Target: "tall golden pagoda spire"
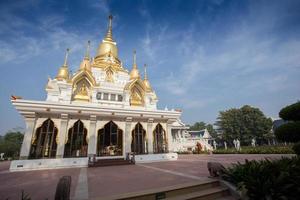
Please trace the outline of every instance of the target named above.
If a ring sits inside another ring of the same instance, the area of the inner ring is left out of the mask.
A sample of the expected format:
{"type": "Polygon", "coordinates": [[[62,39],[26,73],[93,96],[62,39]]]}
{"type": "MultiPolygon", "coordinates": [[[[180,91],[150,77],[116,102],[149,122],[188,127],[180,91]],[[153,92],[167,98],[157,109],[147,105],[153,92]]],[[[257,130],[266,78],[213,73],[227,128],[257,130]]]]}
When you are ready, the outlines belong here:
{"type": "Polygon", "coordinates": [[[112,34],[112,22],[113,16],[111,15],[109,15],[109,21],[108,28],[105,38],[105,40],[109,41],[114,42],[112,34]]]}
{"type": "Polygon", "coordinates": [[[91,71],[90,55],[90,41],[88,41],[87,46],[86,52],[84,58],[81,63],[80,66],[80,70],[86,70],[91,71]]]}
{"type": "Polygon", "coordinates": [[[57,80],[68,80],[69,76],[68,63],[67,65],[68,59],[69,49],[66,49],[65,57],[63,66],[60,67],[58,73],[56,77],[57,80]]]}
{"type": "Polygon", "coordinates": [[[108,25],[108,29],[106,35],[100,44],[98,49],[96,59],[101,56],[105,56],[110,52],[116,58],[118,58],[118,50],[116,44],[117,43],[113,40],[112,31],[112,20],[113,18],[111,14],[108,19],[109,19],[108,25]]]}
{"type": "Polygon", "coordinates": [[[151,90],[152,92],[152,88],[148,79],[147,72],[147,68],[146,70],[147,66],[148,65],[144,64],[144,80],[143,80],[145,87],[146,91],[150,92],[151,90]]]}
{"type": "Polygon", "coordinates": [[[90,41],[88,41],[87,48],[85,56],[85,58],[90,59],[90,41]]]}
{"type": "Polygon", "coordinates": [[[133,56],[133,67],[130,73],[130,80],[140,78],[140,75],[137,67],[136,60],[136,52],[134,49],[133,56]]]}

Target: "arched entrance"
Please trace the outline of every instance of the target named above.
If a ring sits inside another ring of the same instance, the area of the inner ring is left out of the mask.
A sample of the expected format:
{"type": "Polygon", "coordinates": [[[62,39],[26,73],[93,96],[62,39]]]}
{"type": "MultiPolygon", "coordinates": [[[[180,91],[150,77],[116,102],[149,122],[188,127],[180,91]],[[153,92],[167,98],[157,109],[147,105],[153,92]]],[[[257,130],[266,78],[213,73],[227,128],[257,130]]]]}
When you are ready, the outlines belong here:
{"type": "Polygon", "coordinates": [[[157,124],[157,125],[154,131],[153,130],[154,146],[154,153],[166,153],[167,151],[166,134],[166,133],[161,124],[157,124]]]}
{"type": "Polygon", "coordinates": [[[146,136],[146,132],[143,128],[143,126],[139,123],[137,123],[133,131],[132,132],[132,136],[131,151],[135,153],[136,154],[146,154],[147,152],[147,142],[145,136],[146,136]]]}
{"type": "Polygon", "coordinates": [[[54,123],[51,119],[47,119],[36,131],[35,136],[32,140],[32,143],[29,158],[37,159],[42,158],[55,158],[56,154],[57,145],[56,140],[58,130],[57,129],[54,125],[54,123]]]}
{"type": "Polygon", "coordinates": [[[123,140],[122,135],[123,131],[120,129],[118,127],[114,122],[110,121],[102,129],[98,130],[97,152],[97,156],[122,156],[123,149],[122,146],[122,142],[123,140]]]}
{"type": "Polygon", "coordinates": [[[68,134],[68,140],[66,144],[65,143],[64,157],[86,157],[87,155],[87,149],[88,145],[86,140],[87,134],[87,130],[88,129],[84,128],[84,125],[81,120],[78,120],[78,121],[74,123],[73,127],[69,129],[68,134]]]}

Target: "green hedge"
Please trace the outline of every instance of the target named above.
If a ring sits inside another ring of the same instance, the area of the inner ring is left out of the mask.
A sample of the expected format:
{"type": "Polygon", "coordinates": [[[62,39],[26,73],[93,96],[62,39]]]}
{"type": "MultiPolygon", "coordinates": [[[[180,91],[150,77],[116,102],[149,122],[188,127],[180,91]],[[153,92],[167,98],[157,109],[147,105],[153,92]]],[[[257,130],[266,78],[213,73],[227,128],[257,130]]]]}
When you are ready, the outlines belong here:
{"type": "Polygon", "coordinates": [[[234,148],[228,148],[227,150],[223,149],[218,149],[213,151],[214,154],[293,154],[295,153],[292,148],[293,147],[289,145],[287,146],[258,146],[254,147],[250,146],[243,146],[241,147],[241,151],[238,151],[234,148]]]}
{"type": "Polygon", "coordinates": [[[300,122],[290,122],[286,124],[284,124],[282,125],[275,130],[275,134],[277,138],[278,139],[282,141],[291,142],[296,142],[300,141],[300,122]]]}
{"type": "Polygon", "coordinates": [[[261,199],[299,199],[300,193],[300,157],[296,157],[289,158],[284,158],[276,160],[264,160],[256,161],[254,160],[250,161],[246,160],[245,164],[238,163],[226,169],[222,172],[221,177],[225,180],[230,182],[235,185],[242,194],[246,194],[249,198],[254,200],[261,199]]]}
{"type": "Polygon", "coordinates": [[[279,113],[279,115],[282,119],[287,120],[296,121],[300,120],[300,102],[299,102],[292,104],[283,108],[279,113]]]}

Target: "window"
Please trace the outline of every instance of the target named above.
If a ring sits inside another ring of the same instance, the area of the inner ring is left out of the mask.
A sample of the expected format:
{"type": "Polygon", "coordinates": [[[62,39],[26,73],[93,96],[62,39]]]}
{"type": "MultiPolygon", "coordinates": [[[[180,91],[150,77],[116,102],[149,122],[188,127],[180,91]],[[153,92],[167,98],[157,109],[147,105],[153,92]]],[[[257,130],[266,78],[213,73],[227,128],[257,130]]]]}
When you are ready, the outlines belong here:
{"type": "Polygon", "coordinates": [[[146,137],[146,132],[143,128],[143,127],[139,122],[135,127],[133,131],[132,132],[132,136],[131,151],[137,154],[146,154],[147,152],[147,143],[145,135],[146,137]]]}
{"type": "Polygon", "coordinates": [[[102,94],[103,93],[99,92],[96,94],[96,99],[99,100],[101,100],[101,96],[102,94]]]}
{"type": "Polygon", "coordinates": [[[118,101],[121,101],[119,102],[123,101],[123,96],[122,95],[118,95],[118,101]]]}
{"type": "Polygon", "coordinates": [[[111,121],[105,125],[103,129],[98,130],[97,153],[97,156],[121,156],[122,154],[122,130],[113,122],[111,121]]]}
{"type": "Polygon", "coordinates": [[[116,101],[116,95],[115,94],[111,94],[111,101],[116,101]]]}
{"type": "Polygon", "coordinates": [[[87,134],[87,130],[88,129],[84,128],[84,125],[79,119],[74,125],[73,127],[69,129],[68,136],[68,140],[66,144],[65,143],[65,148],[64,157],[83,157],[87,156],[87,151],[88,145],[86,140],[87,134]]]}
{"type": "Polygon", "coordinates": [[[56,140],[58,129],[54,126],[54,122],[52,120],[48,119],[42,125],[42,126],[37,129],[35,137],[32,140],[32,144],[30,152],[29,158],[33,158],[37,159],[42,158],[55,158],[56,154],[57,145],[56,140]]]}
{"type": "Polygon", "coordinates": [[[104,93],[103,99],[106,100],[108,100],[108,96],[109,94],[108,93],[104,93]]]}

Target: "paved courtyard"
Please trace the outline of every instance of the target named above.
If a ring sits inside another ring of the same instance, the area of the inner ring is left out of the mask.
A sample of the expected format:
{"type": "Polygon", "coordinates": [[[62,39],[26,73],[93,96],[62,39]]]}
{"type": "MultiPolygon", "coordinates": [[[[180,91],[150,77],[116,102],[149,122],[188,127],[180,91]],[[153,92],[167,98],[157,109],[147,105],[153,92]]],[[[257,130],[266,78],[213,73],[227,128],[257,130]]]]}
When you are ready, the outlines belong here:
{"type": "Polygon", "coordinates": [[[246,159],[261,159],[266,158],[274,159],[290,155],[257,155],[253,154],[249,155],[232,155],[179,155],[179,159],[176,161],[120,166],[116,166],[92,168],[77,168],[33,171],[23,172],[9,172],[9,162],[0,162],[0,200],[9,198],[11,200],[20,199],[22,189],[34,200],[47,199],[54,199],[57,182],[61,176],[68,175],[72,177],[71,195],[72,199],[94,199],[98,197],[103,197],[113,195],[163,187],[190,182],[208,179],[207,161],[220,162],[227,166],[238,161],[242,162],[246,159]]]}

